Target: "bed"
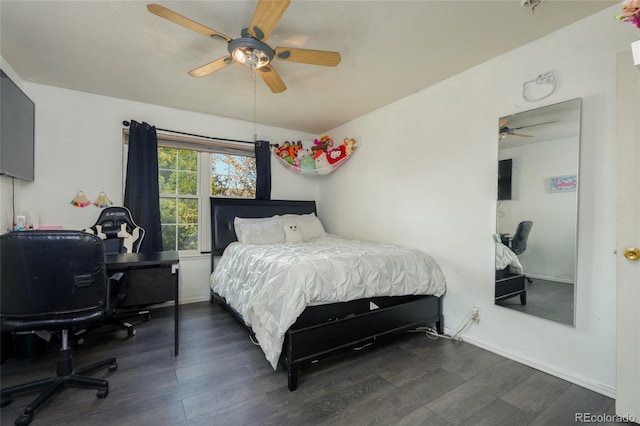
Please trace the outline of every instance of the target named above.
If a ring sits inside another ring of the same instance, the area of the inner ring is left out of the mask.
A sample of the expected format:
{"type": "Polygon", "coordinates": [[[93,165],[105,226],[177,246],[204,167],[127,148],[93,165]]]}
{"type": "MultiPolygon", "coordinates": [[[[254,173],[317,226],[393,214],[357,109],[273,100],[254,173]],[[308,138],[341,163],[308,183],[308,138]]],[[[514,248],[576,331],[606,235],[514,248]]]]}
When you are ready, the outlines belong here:
{"type": "Polygon", "coordinates": [[[288,374],[288,389],[293,392],[297,387],[300,366],[340,352],[364,346],[380,338],[411,330],[421,326],[434,325],[439,333],[443,332],[442,296],[445,291],[444,277],[438,265],[428,256],[416,250],[391,245],[352,241],[324,233],[310,236],[308,226],[304,224],[305,241],[280,244],[241,244],[236,233],[236,227],[242,241],[245,227],[240,228],[238,220],[260,222],[261,218],[270,223],[276,218],[294,216],[295,220],[311,217],[317,221],[315,201],[260,200],[211,198],[212,265],[211,286],[211,303],[220,303],[256,337],[267,359],[275,370],[279,362],[284,365],[288,374]],[[395,261],[404,262],[396,266],[392,266],[395,261]]]}
{"type": "Polygon", "coordinates": [[[521,305],[526,305],[526,295],[525,278],[523,268],[516,254],[508,247],[504,243],[496,242],[496,262],[495,301],[496,303],[516,296],[520,296],[521,305]]]}

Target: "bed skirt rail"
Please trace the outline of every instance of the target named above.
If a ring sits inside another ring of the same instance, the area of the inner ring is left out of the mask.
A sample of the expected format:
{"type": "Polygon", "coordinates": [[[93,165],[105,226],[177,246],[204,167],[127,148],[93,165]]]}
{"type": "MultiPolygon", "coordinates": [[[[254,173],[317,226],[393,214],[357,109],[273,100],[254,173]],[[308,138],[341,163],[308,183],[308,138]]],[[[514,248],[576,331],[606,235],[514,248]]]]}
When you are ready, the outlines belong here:
{"type": "MultiPolygon", "coordinates": [[[[443,333],[444,323],[441,307],[441,298],[430,296],[411,296],[409,300],[361,313],[354,314],[338,319],[313,325],[300,326],[297,322],[287,331],[281,361],[286,366],[288,373],[288,387],[291,392],[297,388],[298,370],[299,366],[340,352],[350,350],[373,342],[378,339],[411,330],[421,326],[435,324],[439,333],[443,333]]],[[[391,300],[395,298],[384,298],[391,300]]]]}
{"type": "MultiPolygon", "coordinates": [[[[297,387],[299,366],[371,343],[382,338],[411,330],[421,326],[434,325],[441,335],[444,331],[444,318],[442,314],[442,297],[428,296],[399,296],[354,300],[354,301],[308,307],[300,316],[294,325],[287,331],[280,361],[286,367],[288,374],[288,389],[293,392],[297,387]]],[[[252,333],[251,328],[246,325],[241,315],[226,303],[225,299],[212,291],[210,303],[219,302],[252,333]]]]}

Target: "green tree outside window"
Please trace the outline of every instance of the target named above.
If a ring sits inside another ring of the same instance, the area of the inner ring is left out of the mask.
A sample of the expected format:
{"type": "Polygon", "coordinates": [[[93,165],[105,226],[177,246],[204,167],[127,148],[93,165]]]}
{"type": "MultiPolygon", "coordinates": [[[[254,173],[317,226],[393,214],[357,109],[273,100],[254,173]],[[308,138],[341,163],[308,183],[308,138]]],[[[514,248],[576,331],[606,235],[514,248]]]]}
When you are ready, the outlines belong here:
{"type": "Polygon", "coordinates": [[[255,158],[247,156],[216,153],[209,154],[209,170],[198,170],[198,151],[194,150],[158,147],[160,206],[163,245],[165,250],[199,250],[198,231],[200,226],[199,207],[200,198],[206,199],[211,196],[254,198],[255,194],[256,175],[255,158]],[[211,175],[210,193],[200,194],[198,186],[199,174],[204,172],[211,175]]]}

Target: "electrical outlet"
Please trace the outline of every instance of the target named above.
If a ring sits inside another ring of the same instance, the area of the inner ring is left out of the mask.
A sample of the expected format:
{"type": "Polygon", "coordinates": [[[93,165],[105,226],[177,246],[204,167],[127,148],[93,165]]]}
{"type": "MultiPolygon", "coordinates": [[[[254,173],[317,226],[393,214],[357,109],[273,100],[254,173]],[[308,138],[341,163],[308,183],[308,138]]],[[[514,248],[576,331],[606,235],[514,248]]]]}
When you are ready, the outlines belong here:
{"type": "Polygon", "coordinates": [[[478,306],[473,306],[472,313],[472,321],[475,323],[479,323],[480,319],[480,307],[478,306]]]}

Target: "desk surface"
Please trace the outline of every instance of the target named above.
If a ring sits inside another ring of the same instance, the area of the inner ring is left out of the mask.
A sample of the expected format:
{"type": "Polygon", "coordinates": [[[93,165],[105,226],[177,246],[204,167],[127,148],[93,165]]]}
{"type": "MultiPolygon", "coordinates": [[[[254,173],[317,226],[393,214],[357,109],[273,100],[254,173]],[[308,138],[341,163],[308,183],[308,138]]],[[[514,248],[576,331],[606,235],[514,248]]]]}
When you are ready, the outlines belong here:
{"type": "Polygon", "coordinates": [[[106,254],[106,264],[109,269],[116,268],[142,268],[150,266],[167,266],[177,264],[179,263],[179,256],[177,251],[161,251],[163,252],[143,253],[106,254]]]}

